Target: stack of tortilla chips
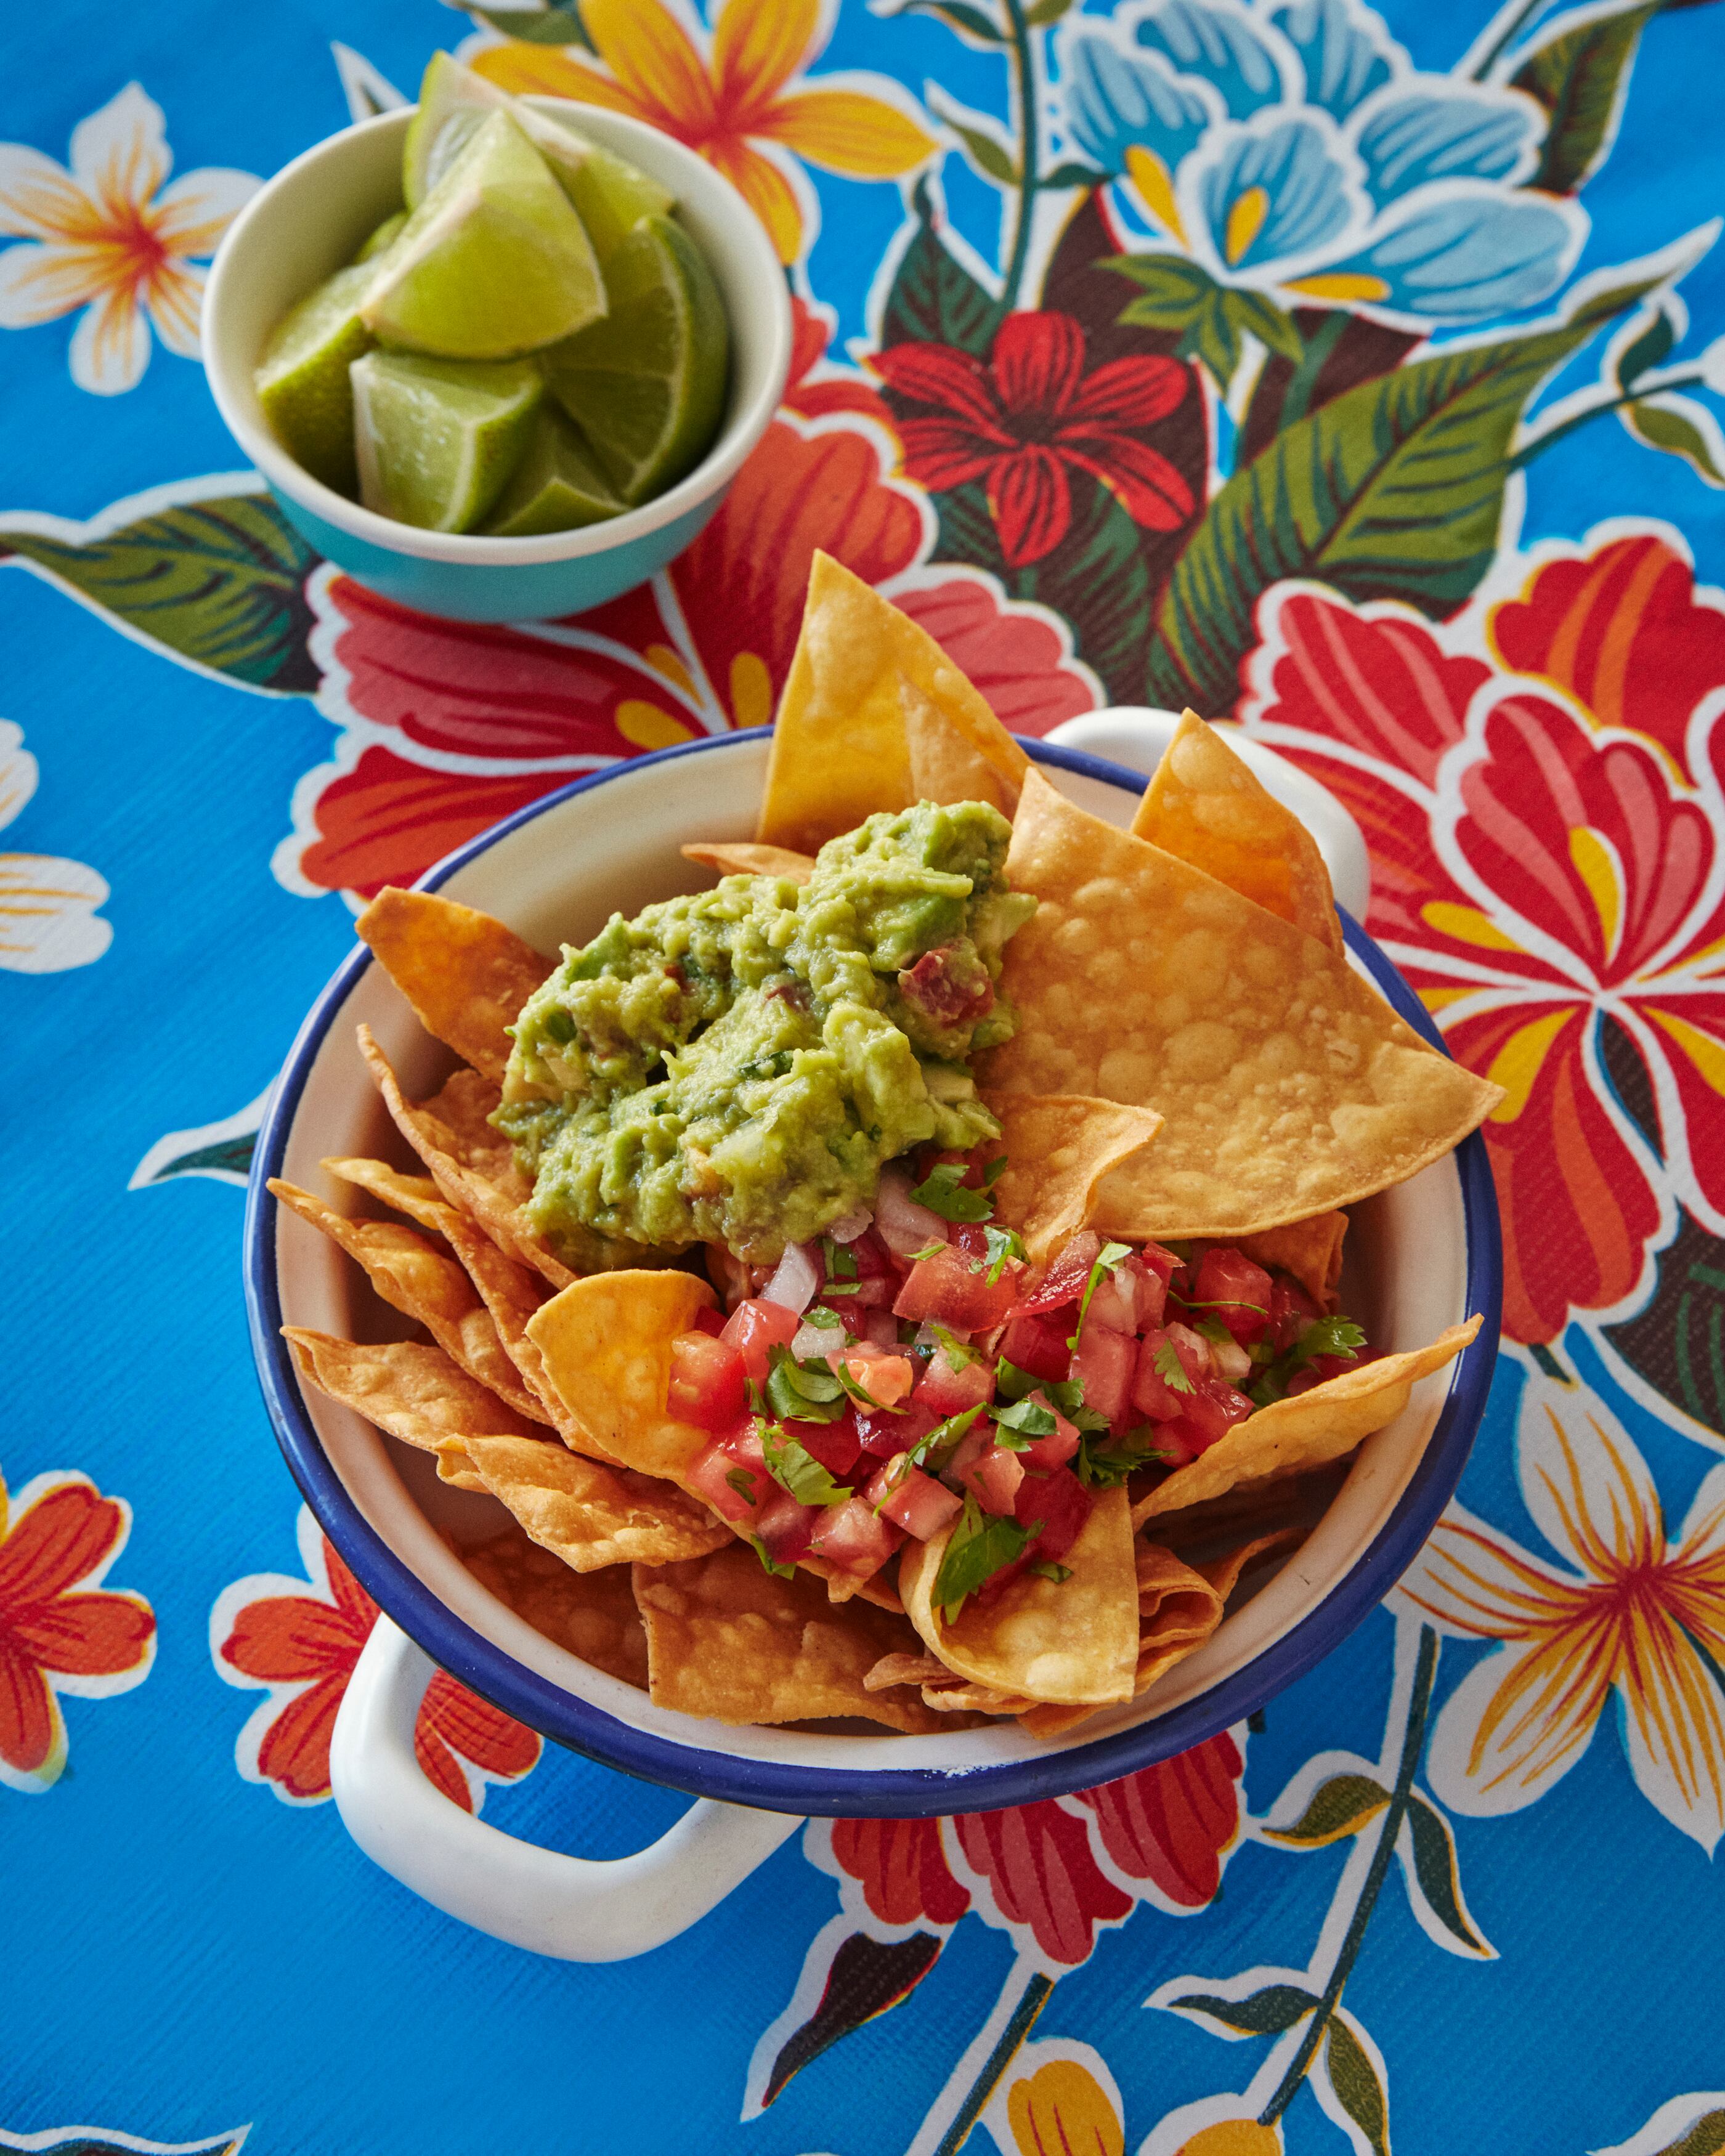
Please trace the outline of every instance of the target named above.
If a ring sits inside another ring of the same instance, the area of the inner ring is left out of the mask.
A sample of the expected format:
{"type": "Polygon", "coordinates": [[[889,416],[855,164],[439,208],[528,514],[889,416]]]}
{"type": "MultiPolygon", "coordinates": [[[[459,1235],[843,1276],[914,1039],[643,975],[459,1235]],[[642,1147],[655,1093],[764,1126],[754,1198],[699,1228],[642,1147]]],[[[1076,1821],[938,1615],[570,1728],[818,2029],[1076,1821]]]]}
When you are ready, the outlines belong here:
{"type": "MultiPolygon", "coordinates": [[[[534,1233],[511,1145],[491,1127],[516,1014],[553,963],[501,923],[437,896],[386,890],[358,927],[424,1024],[463,1061],[432,1099],[410,1103],[366,1028],[360,1049],[421,1174],[366,1158],[326,1160],[328,1174],[400,1219],[359,1218],[280,1182],[275,1196],[352,1255],[384,1300],[423,1327],[425,1339],[366,1346],[286,1327],[303,1380],[434,1455],[444,1480],[495,1498],[511,1517],[467,1557],[477,1578],[542,1632],[667,1707],[738,1724],[859,1717],[918,1733],[1009,1714],[1041,1737],[1135,1697],[1213,1634],[1242,1574],[1294,1547],[1338,1487],[1346,1456],[1474,1337],[1479,1319],[1258,1410],[1185,1467],[1101,1492],[1060,1581],[1029,1573],[948,1620],[932,1596],[946,1537],[906,1544],[896,1564],[860,1586],[812,1555],[782,1577],[688,1490],[688,1471],[709,1436],[667,1412],[671,1342],[717,1300],[706,1281],[673,1268],[573,1276],[534,1233]]],[[[1307,831],[1266,793],[1219,735],[1188,712],[1128,833],[1081,811],[1048,782],[928,635],[824,555],[813,568],[801,638],[778,715],[757,840],[691,844],[685,854],[717,871],[808,877],[815,849],[877,811],[981,798],[1014,819],[1008,878],[1040,906],[1008,947],[1002,984],[1018,1029],[977,1071],[1010,1155],[996,1209],[1040,1260],[1085,1225],[1123,1240],[1222,1238],[1297,1277],[1322,1307],[1333,1309],[1348,1206],[1438,1160],[1484,1118],[1499,1094],[1427,1046],[1348,963],[1324,865],[1307,831]]]]}

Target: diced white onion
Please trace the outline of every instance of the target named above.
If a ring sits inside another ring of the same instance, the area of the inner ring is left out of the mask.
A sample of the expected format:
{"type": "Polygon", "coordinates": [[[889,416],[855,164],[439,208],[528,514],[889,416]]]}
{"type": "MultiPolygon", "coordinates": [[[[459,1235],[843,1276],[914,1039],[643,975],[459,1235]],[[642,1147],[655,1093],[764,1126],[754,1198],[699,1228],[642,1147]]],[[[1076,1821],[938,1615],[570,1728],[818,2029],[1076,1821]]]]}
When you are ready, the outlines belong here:
{"type": "Polygon", "coordinates": [[[933,1242],[946,1242],[949,1237],[949,1224],[937,1214],[911,1199],[910,1177],[903,1169],[890,1166],[882,1171],[878,1185],[874,1224],[890,1250],[901,1257],[909,1257],[933,1242]]]}
{"type": "Polygon", "coordinates": [[[835,1242],[848,1245],[858,1240],[871,1224],[873,1215],[868,1208],[858,1208],[829,1225],[824,1232],[835,1242]]]}
{"type": "Polygon", "coordinates": [[[758,1291],[760,1298],[800,1313],[812,1303],[821,1280],[821,1269],[807,1245],[788,1245],[772,1276],[758,1291]]]}
{"type": "Polygon", "coordinates": [[[947,1341],[954,1341],[961,1344],[968,1344],[972,1337],[970,1332],[965,1329],[943,1326],[937,1328],[932,1322],[925,1321],[920,1327],[912,1343],[916,1346],[933,1349],[944,1346],[947,1341]]]}
{"type": "Polygon", "coordinates": [[[1225,1342],[1213,1340],[1209,1343],[1218,1374],[1230,1384],[1238,1386],[1250,1373],[1252,1368],[1251,1358],[1244,1347],[1230,1338],[1225,1342]]]}
{"type": "Polygon", "coordinates": [[[844,1328],[828,1328],[805,1323],[799,1329],[791,1342],[791,1353],[799,1362],[815,1356],[823,1358],[844,1349],[847,1342],[844,1328]]]}

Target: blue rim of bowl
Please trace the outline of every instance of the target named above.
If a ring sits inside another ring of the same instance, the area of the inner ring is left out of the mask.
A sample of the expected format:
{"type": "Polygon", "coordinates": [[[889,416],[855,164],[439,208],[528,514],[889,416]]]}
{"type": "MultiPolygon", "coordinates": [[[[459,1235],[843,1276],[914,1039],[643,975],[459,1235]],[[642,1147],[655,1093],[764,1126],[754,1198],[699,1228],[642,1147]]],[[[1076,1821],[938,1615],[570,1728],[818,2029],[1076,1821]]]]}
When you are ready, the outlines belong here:
{"type": "MultiPolygon", "coordinates": [[[[254,1354],[267,1410],[291,1473],[319,1522],[372,1598],[443,1668],[499,1708],[567,1747],[628,1774],[734,1804],[802,1815],[924,1816],[1036,1802],[1112,1781],[1180,1753],[1245,1719],[1334,1650],[1379,1603],[1414,1557],[1455,1488],[1486,1404],[1502,1316],[1502,1252],[1495,1191],[1483,1139],[1475,1132],[1456,1151],[1467,1251],[1466,1306],[1485,1316],[1479,1336],[1456,1361],[1448,1394],[1420,1459],[1387,1522],[1331,1593],[1260,1656],[1214,1686],[1152,1720],[1048,1755],[964,1770],[813,1768],[747,1758],[649,1734],[585,1702],[507,1656],[446,1608],[367,1522],[326,1455],[306,1410],[285,1342],[275,1258],[277,1205],[264,1185],[279,1173],[311,1065],[372,957],[362,946],[341,964],[305,1020],[270,1101],[252,1163],[244,1235],[245,1293],[254,1354]]],[[[435,864],[416,887],[433,891],[502,839],[574,796],[647,767],[762,739],[768,728],[715,736],[611,766],[533,802],[435,864]]],[[[1382,949],[1344,912],[1345,938],[1399,1014],[1440,1051],[1444,1043],[1426,1012],[1382,949]]],[[[1037,761],[1111,785],[1142,789],[1142,776],[1101,758],[1027,737],[1023,745],[1037,761]]]]}

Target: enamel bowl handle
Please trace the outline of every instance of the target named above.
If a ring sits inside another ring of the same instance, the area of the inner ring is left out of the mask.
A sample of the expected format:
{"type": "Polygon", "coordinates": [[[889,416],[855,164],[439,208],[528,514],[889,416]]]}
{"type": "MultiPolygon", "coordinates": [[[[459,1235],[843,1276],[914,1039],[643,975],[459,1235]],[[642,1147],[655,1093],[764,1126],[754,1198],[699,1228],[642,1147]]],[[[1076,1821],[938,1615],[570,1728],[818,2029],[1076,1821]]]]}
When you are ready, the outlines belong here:
{"type": "MultiPolygon", "coordinates": [[[[1325,860],[1337,902],[1358,921],[1364,921],[1370,898],[1369,858],[1363,838],[1353,815],[1328,789],[1267,745],[1229,727],[1228,741],[1268,791],[1307,826],[1325,860]]],[[[1057,745],[1108,759],[1147,775],[1153,772],[1179,722],[1177,714],[1149,707],[1117,706],[1087,713],[1053,728],[1046,737],[1057,745]]]]}
{"type": "Polygon", "coordinates": [[[516,1839],[469,1815],[434,1788],[413,1755],[416,1715],[436,1666],[388,1617],[380,1614],[347,1685],[331,1739],[331,1772],[335,1799],[345,1826],[362,1851],[414,1894],[464,1923],[535,1953],[572,1961],[604,1962],[637,1957],[677,1936],[717,1905],[803,1823],[797,1816],[701,1800],[649,1847],[622,1859],[595,1861],[547,1851],[516,1839]]]}

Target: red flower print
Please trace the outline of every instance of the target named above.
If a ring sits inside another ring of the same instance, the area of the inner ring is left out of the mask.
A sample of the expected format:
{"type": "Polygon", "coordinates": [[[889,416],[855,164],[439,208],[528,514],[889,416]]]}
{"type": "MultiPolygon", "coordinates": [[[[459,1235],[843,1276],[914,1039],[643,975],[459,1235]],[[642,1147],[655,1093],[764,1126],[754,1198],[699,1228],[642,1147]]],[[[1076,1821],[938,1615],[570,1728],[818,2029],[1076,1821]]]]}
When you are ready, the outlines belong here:
{"type": "Polygon", "coordinates": [[[1177,1758],[1072,1799],[932,1820],[864,1820],[811,1823],[804,1844],[811,1860],[840,1880],[846,1914],[855,1926],[880,1938],[906,1928],[948,1930],[972,1907],[988,1924],[1012,1932],[1022,1951],[1055,1974],[1088,1958],[1099,1928],[1120,1924],[1141,1899],[1176,1913],[1189,1912],[1214,1899],[1228,1854],[1237,1843],[1243,1754],[1235,1736],[1224,1733],[1177,1758]]]}
{"type": "MultiPolygon", "coordinates": [[[[218,1674],[234,1686],[266,1688],[270,1695],[248,1722],[236,1744],[236,1763],[245,1779],[268,1783],[284,1802],[320,1803],[330,1796],[330,1747],[336,1713],[355,1664],[378,1614],[376,1605],[304,1509],[297,1534],[306,1578],[259,1574],[234,1584],[217,1599],[210,1620],[211,1649],[218,1674]]],[[[537,1763],[542,1740],[439,1671],[429,1685],[416,1722],[415,1753],[421,1768],[446,1797],[470,1812],[480,1810],[487,1782],[518,1780],[537,1763]]]]}
{"type": "Polygon", "coordinates": [[[1253,727],[1332,787],[1358,817],[1374,855],[1370,922],[1435,1014],[1455,1055],[1507,1088],[1485,1129],[1505,1217],[1507,1332],[1525,1343],[1555,1339],[1574,1309],[1612,1310],[1640,1291],[1648,1256],[1681,1202],[1717,1233],[1725,1219],[1725,925],[1714,832],[1721,813],[1721,733],[1708,703],[1725,679],[1725,618],[1696,596],[1687,564],[1664,539],[1639,537],[1544,563],[1509,603],[1481,602],[1441,633],[1395,606],[1360,607],[1296,588],[1270,598],[1245,713],[1253,727]],[[1503,671],[1508,654],[1564,695],[1503,671]],[[1609,724],[1579,705],[1589,697],[1610,714],[1609,724]]]}
{"type": "Polygon", "coordinates": [[[891,595],[964,665],[1010,726],[1039,733],[1096,703],[1095,681],[1073,659],[1067,629],[1043,608],[1006,600],[993,580],[968,568],[925,567],[934,525],[922,496],[886,477],[887,436],[834,413],[814,422],[781,417],[742,470],[719,513],[685,552],[650,583],[572,620],[521,629],[457,623],[408,612],[326,568],[314,574],[308,593],[319,622],[311,645],[324,676],[319,705],[343,730],[334,762],[307,775],[295,794],[295,834],[277,854],[277,875],[308,896],[337,888],[367,896],[388,882],[410,883],[445,852],[573,777],[645,751],[771,720],[794,649],[812,556],[823,548],[891,595]]]}
{"type": "Polygon", "coordinates": [[[1116,358],[1086,372],[1085,331],[1077,319],[1063,312],[1014,313],[1000,326],[986,363],[952,346],[904,343],[881,351],[870,362],[896,396],[915,409],[897,423],[908,475],[934,491],[983,481],[1006,564],[1022,568],[1041,560],[1060,546],[1072,522],[1070,471],[1086,472],[1112,492],[1137,525],[1158,532],[1177,530],[1194,511],[1190,490],[1174,465],[1137,432],[1170,416],[1187,397],[1188,369],[1160,354],[1116,358]]]}
{"type": "Polygon", "coordinates": [[[24,1792],[40,1793],[57,1780],[67,1761],[67,1735],[57,1696],[106,1697],[132,1688],[147,1674],[154,1656],[157,1625],[148,1602],[132,1592],[102,1589],[100,1584],[127,1540],[131,1515],[123,1500],[102,1496],[81,1473],[59,1472],[38,1476],[11,1500],[0,1481],[0,1781],[24,1792]]]}

